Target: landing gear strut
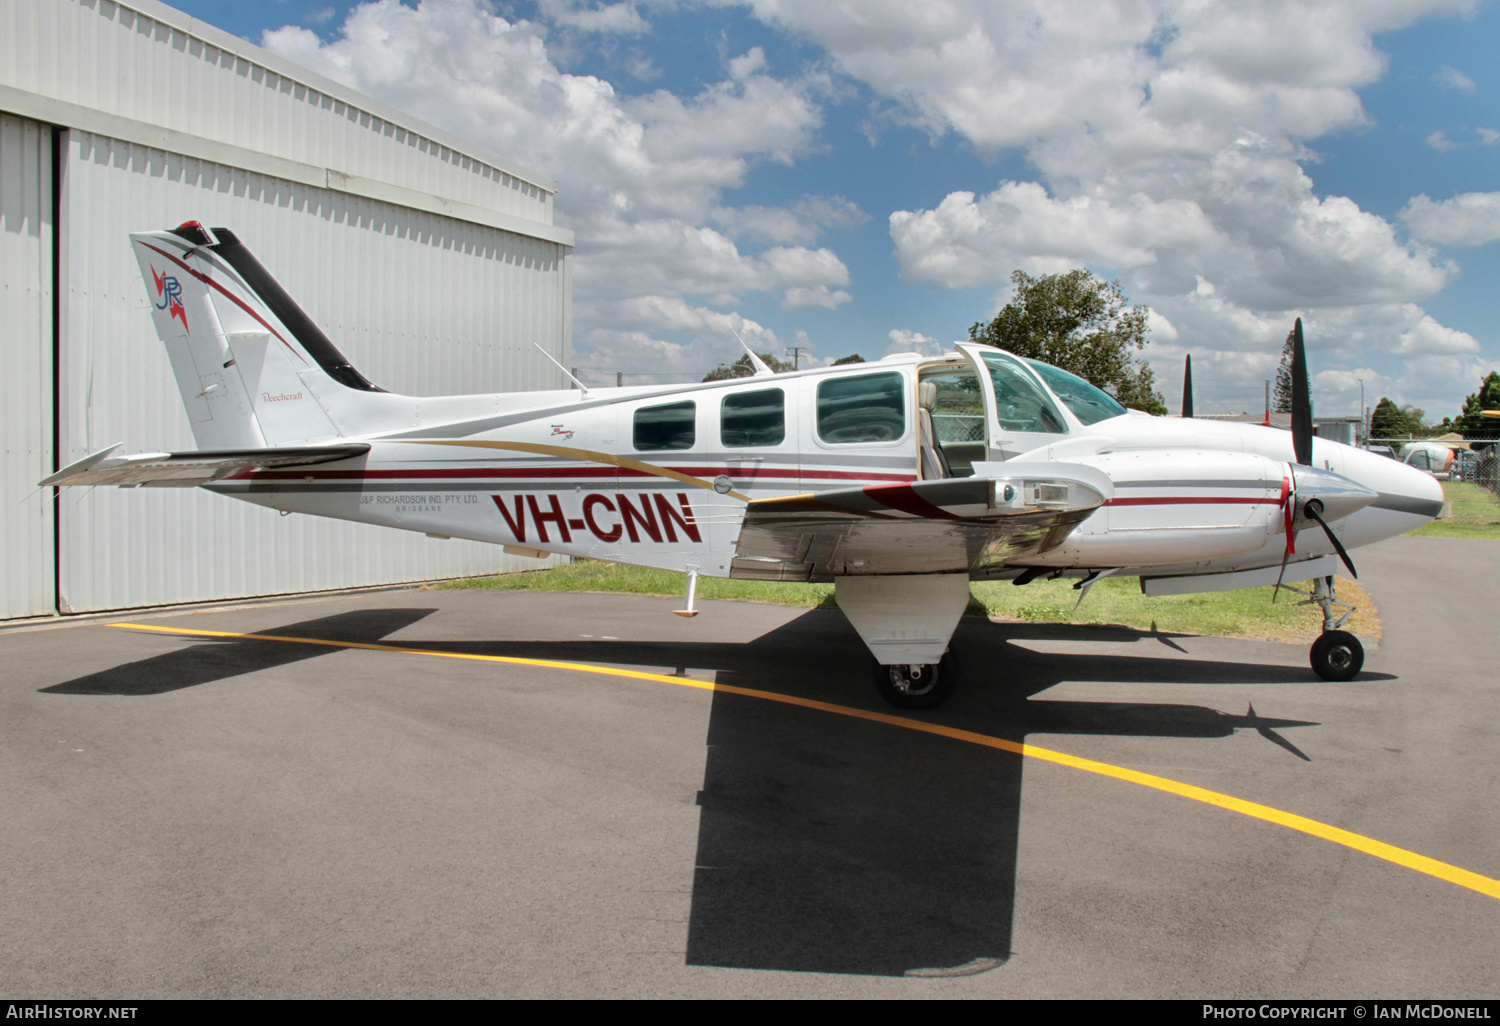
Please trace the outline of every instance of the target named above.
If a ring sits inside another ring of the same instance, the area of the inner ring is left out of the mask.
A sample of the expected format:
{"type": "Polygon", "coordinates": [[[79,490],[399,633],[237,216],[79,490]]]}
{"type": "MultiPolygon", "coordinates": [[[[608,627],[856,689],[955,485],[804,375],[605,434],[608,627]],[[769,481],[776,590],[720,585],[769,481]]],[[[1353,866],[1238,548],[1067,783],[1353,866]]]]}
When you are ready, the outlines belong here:
{"type": "Polygon", "coordinates": [[[1340,629],[1355,611],[1354,607],[1335,598],[1335,579],[1331,576],[1316,579],[1312,591],[1308,592],[1284,584],[1279,586],[1310,596],[1298,605],[1318,604],[1323,614],[1323,632],[1310,648],[1310,664],[1315,673],[1324,680],[1340,682],[1353,679],[1362,668],[1364,656],[1362,645],[1354,635],[1340,629]],[[1333,605],[1342,606],[1348,611],[1335,619],[1333,605]]]}
{"type": "Polygon", "coordinates": [[[835,595],[837,603],[874,657],[874,681],[885,702],[902,709],[933,709],[951,696],[959,680],[958,658],[947,648],[970,597],[968,575],[960,573],[950,574],[835,576],[835,595]]]}
{"type": "Polygon", "coordinates": [[[875,684],[882,697],[892,706],[905,709],[930,709],[939,706],[952,694],[959,680],[960,668],[956,654],[950,649],[937,664],[918,664],[874,665],[875,684]]]}

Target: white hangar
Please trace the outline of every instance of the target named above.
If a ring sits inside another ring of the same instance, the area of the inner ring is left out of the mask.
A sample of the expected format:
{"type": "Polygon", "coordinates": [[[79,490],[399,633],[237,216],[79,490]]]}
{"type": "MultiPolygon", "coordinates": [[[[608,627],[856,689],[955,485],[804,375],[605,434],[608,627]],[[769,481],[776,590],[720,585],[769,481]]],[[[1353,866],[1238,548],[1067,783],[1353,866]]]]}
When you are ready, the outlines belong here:
{"type": "Polygon", "coordinates": [[[96,489],[54,497],[35,483],[60,467],[117,441],[128,451],[195,448],[166,352],[157,340],[127,234],[193,221],[230,227],[368,379],[393,392],[428,395],[570,387],[532,343],[569,365],[571,233],[552,224],[556,183],[157,2],[150,0],[0,0],[0,451],[0,619],[425,580],[533,566],[494,547],[278,513],[192,489],[96,489]]]}

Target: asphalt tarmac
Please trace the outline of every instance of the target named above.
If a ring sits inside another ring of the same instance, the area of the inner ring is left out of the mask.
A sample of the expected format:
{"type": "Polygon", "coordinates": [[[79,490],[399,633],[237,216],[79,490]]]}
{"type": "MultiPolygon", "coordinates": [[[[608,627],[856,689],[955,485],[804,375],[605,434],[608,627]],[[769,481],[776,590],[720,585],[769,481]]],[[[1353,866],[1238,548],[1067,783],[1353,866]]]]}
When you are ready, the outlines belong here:
{"type": "Polygon", "coordinates": [[[694,621],[668,615],[677,600],[625,596],[406,589],[0,629],[0,997],[920,997],[1467,998],[1500,996],[1500,888],[1500,792],[1500,623],[1493,542],[1401,538],[1354,554],[1387,627],[1358,681],[1332,685],[1312,677],[1303,645],[1163,635],[1111,628],[964,622],[956,639],[965,683],[945,708],[893,723],[870,683],[866,652],[839,613],[709,601],[694,621]],[[1270,817],[1212,803],[1194,788],[1260,804],[1270,817]],[[1094,763],[1017,755],[1023,743],[1094,763]],[[1374,841],[1408,853],[1379,858],[1374,841]]]}

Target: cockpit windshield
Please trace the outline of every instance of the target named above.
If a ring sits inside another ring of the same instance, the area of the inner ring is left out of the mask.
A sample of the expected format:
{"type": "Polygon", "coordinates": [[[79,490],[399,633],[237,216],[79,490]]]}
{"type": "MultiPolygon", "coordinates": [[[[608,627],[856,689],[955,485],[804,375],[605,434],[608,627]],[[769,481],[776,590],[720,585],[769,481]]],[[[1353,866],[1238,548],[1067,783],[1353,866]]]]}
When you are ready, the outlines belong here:
{"type": "Polygon", "coordinates": [[[1084,425],[1091,425],[1127,413],[1126,408],[1104,392],[1078,376],[1041,362],[1029,359],[1025,360],[1038,374],[1052,391],[1084,425]]]}

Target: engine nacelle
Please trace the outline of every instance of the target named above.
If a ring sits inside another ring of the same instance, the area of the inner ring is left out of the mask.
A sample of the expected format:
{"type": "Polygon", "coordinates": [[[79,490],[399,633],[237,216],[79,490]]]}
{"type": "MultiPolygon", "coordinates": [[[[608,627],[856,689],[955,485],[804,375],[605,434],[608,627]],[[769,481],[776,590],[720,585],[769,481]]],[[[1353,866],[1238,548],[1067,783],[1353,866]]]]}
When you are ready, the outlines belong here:
{"type": "Polygon", "coordinates": [[[1058,546],[1016,563],[1044,567],[1104,567],[1170,565],[1218,560],[1256,552],[1265,545],[1268,537],[1283,530],[1283,512],[1291,487],[1291,468],[1285,463],[1252,453],[1207,452],[1200,450],[1138,450],[1087,456],[1075,461],[1107,474],[1113,484],[1113,496],[1058,546]]]}

